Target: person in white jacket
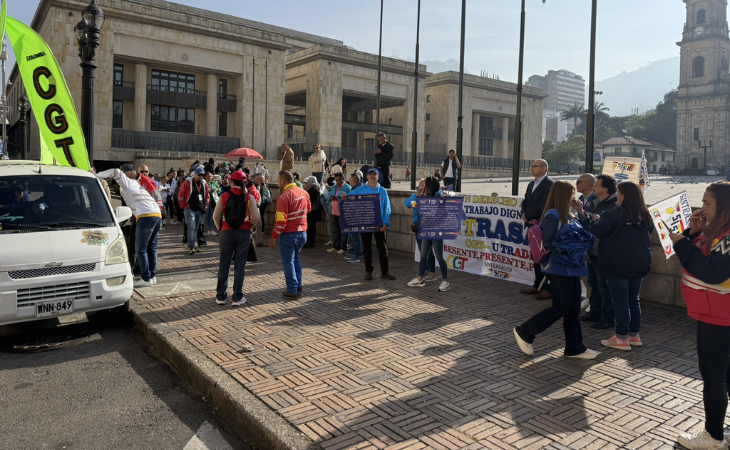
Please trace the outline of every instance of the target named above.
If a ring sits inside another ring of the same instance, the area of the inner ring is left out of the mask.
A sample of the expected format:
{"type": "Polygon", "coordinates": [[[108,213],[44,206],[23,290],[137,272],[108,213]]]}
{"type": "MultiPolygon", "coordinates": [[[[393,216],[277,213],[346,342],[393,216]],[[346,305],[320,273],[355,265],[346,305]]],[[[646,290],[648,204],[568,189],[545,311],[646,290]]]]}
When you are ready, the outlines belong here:
{"type": "Polygon", "coordinates": [[[135,235],[135,249],[137,260],[141,273],[141,279],[134,281],[134,288],[148,287],[156,284],[158,238],[162,223],[160,208],[158,204],[144,187],[142,187],[136,179],[136,172],[131,164],[125,164],[119,169],[110,169],[96,174],[97,178],[104,179],[112,178],[121,186],[121,194],[125,202],[132,210],[136,222],[135,235]]]}
{"type": "Polygon", "coordinates": [[[323,179],[327,158],[325,154],[321,149],[321,146],[318,144],[314,144],[314,153],[310,156],[308,160],[311,168],[312,174],[316,179],[319,185],[321,184],[323,179]]]}

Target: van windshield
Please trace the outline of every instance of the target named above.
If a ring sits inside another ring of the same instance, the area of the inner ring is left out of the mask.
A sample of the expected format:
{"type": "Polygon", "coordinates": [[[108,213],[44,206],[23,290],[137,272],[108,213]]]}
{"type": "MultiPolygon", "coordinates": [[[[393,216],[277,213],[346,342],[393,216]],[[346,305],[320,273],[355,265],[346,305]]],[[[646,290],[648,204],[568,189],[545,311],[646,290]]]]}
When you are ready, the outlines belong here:
{"type": "Polygon", "coordinates": [[[0,176],[0,234],[19,230],[28,231],[42,231],[73,228],[106,227],[114,226],[114,219],[105,199],[105,195],[95,178],[51,175],[35,175],[31,176],[0,176]]]}

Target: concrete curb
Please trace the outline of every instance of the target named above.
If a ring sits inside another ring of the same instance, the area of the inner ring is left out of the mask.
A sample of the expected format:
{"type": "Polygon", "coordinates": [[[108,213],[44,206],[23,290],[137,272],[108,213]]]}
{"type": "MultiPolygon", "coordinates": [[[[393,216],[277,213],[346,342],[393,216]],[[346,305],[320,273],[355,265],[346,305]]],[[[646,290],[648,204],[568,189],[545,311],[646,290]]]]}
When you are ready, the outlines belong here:
{"type": "Polygon", "coordinates": [[[157,352],[161,360],[169,366],[184,380],[200,392],[218,411],[218,418],[234,433],[242,440],[260,449],[285,450],[309,450],[322,449],[315,443],[273,411],[265,404],[178,334],[176,330],[162,322],[144,306],[131,299],[130,304],[132,322],[134,326],[157,352]]]}

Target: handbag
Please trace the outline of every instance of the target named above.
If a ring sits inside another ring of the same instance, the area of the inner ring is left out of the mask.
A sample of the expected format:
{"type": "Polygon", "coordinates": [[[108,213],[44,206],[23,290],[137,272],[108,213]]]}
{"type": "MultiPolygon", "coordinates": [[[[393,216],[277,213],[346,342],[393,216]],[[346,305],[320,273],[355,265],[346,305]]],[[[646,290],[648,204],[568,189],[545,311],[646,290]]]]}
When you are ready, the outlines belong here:
{"type": "Polygon", "coordinates": [[[417,233],[417,222],[415,221],[414,220],[411,224],[411,231],[415,233],[417,233]]]}
{"type": "Polygon", "coordinates": [[[527,234],[532,258],[535,263],[539,264],[545,261],[548,257],[550,253],[550,250],[544,248],[543,241],[543,236],[541,228],[536,220],[532,220],[530,223],[531,225],[528,229],[527,234]]]}

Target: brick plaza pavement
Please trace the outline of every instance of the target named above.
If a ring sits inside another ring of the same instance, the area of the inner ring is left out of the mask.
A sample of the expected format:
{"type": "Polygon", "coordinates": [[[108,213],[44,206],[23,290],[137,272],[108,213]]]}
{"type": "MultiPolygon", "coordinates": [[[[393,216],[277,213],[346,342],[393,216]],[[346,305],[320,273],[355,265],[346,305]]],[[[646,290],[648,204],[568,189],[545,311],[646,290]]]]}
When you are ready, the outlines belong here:
{"type": "Polygon", "coordinates": [[[391,271],[398,279],[365,281],[363,264],[347,264],[341,255],[326,253],[322,244],[303,252],[304,296],[296,302],[281,298],[284,285],[278,250],[259,248],[259,263],[247,266],[244,290],[249,305],[238,309],[214,304],[214,285],[210,280],[196,288],[195,279],[217,273],[217,237],[209,238],[208,250],[189,257],[180,241],[181,226],[166,226],[160,241],[160,280],[172,275],[189,274],[187,282],[194,292],[144,299],[137,293],[134,297],[165,322],[175,325],[180,334],[279,414],[326,449],[476,449],[489,448],[512,449],[643,449],[672,448],[677,433],[703,429],[702,389],[694,347],[695,325],[680,309],[644,303],[642,335],[646,347],[626,352],[601,348],[599,341],[610,333],[583,327],[586,345],[602,352],[595,361],[568,360],[562,357],[562,328],[559,322],[535,341],[535,357],[523,356],[514,341],[511,328],[547,304],[519,294],[518,284],[450,271],[451,292],[437,293],[437,282],[422,288],[408,288],[405,283],[417,273],[416,263],[406,257],[391,255],[391,271]],[[244,343],[255,347],[252,353],[239,352],[244,343]]]}

